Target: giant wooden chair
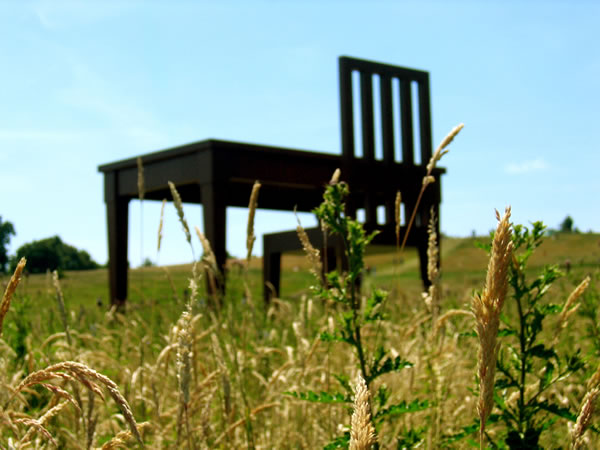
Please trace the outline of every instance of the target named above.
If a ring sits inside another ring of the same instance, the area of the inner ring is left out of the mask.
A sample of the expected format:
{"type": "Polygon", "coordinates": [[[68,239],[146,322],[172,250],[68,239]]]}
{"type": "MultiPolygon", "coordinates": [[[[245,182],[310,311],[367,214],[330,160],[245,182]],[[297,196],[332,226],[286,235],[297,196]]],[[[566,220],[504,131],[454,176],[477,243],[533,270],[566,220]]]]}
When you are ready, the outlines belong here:
{"type": "MultiPolygon", "coordinates": [[[[254,180],[261,180],[259,207],[265,209],[310,211],[320,203],[323,185],[337,168],[341,167],[344,179],[350,183],[353,193],[350,206],[351,213],[364,204],[368,223],[375,219],[377,205],[385,205],[389,217],[396,189],[402,190],[408,211],[416,198],[415,193],[431,153],[428,74],[422,72],[342,57],[340,61],[340,88],[342,108],[342,155],[335,155],[210,139],[152,153],[141,156],[145,179],[145,200],[171,199],[168,180],[176,185],[183,202],[203,204],[204,233],[212,244],[218,266],[224,267],[226,256],[226,206],[246,207],[254,180]],[[361,121],[363,158],[355,158],[351,74],[354,70],[360,72],[362,116],[361,121]],[[383,135],[383,158],[379,161],[374,151],[373,101],[373,82],[370,74],[379,73],[380,80],[383,135]],[[400,113],[399,119],[402,130],[402,163],[397,162],[394,153],[392,82],[399,79],[400,113]],[[418,83],[419,135],[421,164],[414,164],[412,102],[412,81],[418,83]]],[[[107,212],[108,231],[110,299],[112,304],[123,305],[128,297],[128,208],[130,200],[137,198],[137,157],[98,166],[104,177],[104,196],[107,212]]],[[[412,243],[424,250],[422,232],[429,205],[438,206],[440,189],[439,183],[431,186],[420,210],[412,243]]],[[[269,259],[274,262],[276,253],[286,250],[281,247],[268,247],[273,253],[269,259]]],[[[278,278],[271,278],[274,285],[279,286],[278,278]]],[[[268,271],[271,276],[274,272],[272,264],[268,271]]]]}
{"type": "MultiPolygon", "coordinates": [[[[408,215],[413,211],[432,152],[429,77],[427,72],[341,56],[339,60],[339,77],[342,147],[342,154],[338,162],[344,180],[349,184],[351,193],[347,202],[347,213],[354,217],[359,208],[364,208],[366,230],[381,230],[372,244],[395,245],[396,239],[394,214],[396,193],[401,192],[405,211],[408,215]],[[382,224],[377,223],[377,207],[384,207],[385,219],[382,224]],[[381,148],[380,155],[376,151],[376,135],[381,148]]],[[[428,186],[416,213],[416,218],[406,245],[417,247],[421,274],[424,285],[428,285],[427,272],[427,229],[431,208],[438,218],[441,199],[441,175],[445,169],[434,169],[435,183],[428,186]]],[[[301,248],[295,230],[263,235],[263,275],[265,300],[280,293],[281,253],[301,248]]],[[[329,268],[341,257],[341,242],[333,236],[326,240],[318,228],[306,230],[314,246],[329,254],[329,268]]],[[[401,230],[402,236],[407,231],[404,225],[401,230]]],[[[323,185],[330,178],[323,178],[323,185]]]]}

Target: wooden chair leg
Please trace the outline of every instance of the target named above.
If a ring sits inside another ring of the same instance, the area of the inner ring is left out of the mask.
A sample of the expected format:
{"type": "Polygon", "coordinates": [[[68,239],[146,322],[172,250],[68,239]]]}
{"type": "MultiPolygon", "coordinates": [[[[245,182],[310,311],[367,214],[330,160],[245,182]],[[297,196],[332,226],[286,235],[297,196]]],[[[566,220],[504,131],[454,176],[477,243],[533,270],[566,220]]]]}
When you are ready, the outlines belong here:
{"type": "Polygon", "coordinates": [[[280,292],[281,264],[281,252],[272,251],[266,243],[265,243],[263,251],[263,295],[266,306],[270,303],[272,296],[279,296],[280,292]]]}
{"type": "Polygon", "coordinates": [[[128,198],[119,198],[116,189],[116,177],[114,173],[107,173],[105,176],[105,198],[107,210],[107,217],[109,249],[109,271],[110,301],[111,305],[116,305],[121,308],[125,303],[128,293],[128,244],[128,198]]]}
{"type": "MultiPolygon", "coordinates": [[[[209,242],[215,255],[217,265],[222,275],[222,279],[218,280],[216,287],[219,293],[210,292],[210,294],[219,296],[224,293],[225,287],[226,240],[226,216],[225,187],[215,183],[210,183],[201,186],[201,193],[203,209],[203,218],[205,235],[209,242]]],[[[208,286],[209,290],[213,290],[211,286],[208,286]]]]}

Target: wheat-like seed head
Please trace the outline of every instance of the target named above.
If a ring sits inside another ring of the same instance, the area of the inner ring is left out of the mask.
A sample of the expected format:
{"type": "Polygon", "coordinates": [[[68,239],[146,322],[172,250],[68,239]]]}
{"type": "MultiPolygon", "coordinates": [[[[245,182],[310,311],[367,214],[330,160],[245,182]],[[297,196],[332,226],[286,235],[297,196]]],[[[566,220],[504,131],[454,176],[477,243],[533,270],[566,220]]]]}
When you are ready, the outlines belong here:
{"type": "Polygon", "coordinates": [[[53,279],[53,284],[55,288],[57,301],[61,318],[69,346],[73,345],[72,344],[71,336],[69,331],[67,315],[64,300],[64,296],[61,288],[57,271],[55,270],[52,275],[53,279]]]}
{"type": "Polygon", "coordinates": [[[169,180],[168,183],[173,199],[176,210],[180,221],[184,230],[185,235],[188,242],[191,247],[191,236],[189,227],[184,215],[183,207],[181,198],[174,184],[169,180]]]}
{"type": "Polygon", "coordinates": [[[401,208],[402,196],[400,191],[397,191],[395,201],[395,214],[394,216],[395,220],[395,224],[396,242],[398,248],[400,244],[401,219],[401,208]]]}
{"type": "Polygon", "coordinates": [[[557,335],[561,331],[566,327],[568,318],[578,309],[579,305],[573,306],[576,301],[578,300],[588,287],[591,280],[590,276],[587,276],[571,293],[565,303],[560,314],[557,326],[557,335]]]}
{"type": "Polygon", "coordinates": [[[167,201],[168,200],[164,199],[162,201],[160,216],[160,220],[159,224],[158,231],[157,253],[160,252],[161,244],[163,233],[162,234],[163,229],[164,217],[164,211],[165,205],[167,201]]]}
{"type": "Polygon", "coordinates": [[[217,264],[216,257],[212,249],[209,241],[206,237],[200,230],[196,225],[195,230],[203,248],[203,253],[202,260],[206,269],[215,277],[220,277],[220,272],[219,268],[217,264]]]}
{"type": "Polygon", "coordinates": [[[334,172],[331,179],[329,183],[330,185],[334,185],[338,183],[341,175],[341,171],[338,167],[334,172]]]}
{"type": "Polygon", "coordinates": [[[321,280],[323,275],[322,272],[323,269],[320,255],[320,251],[314,248],[311,243],[307,234],[303,227],[299,224],[296,230],[304,251],[306,254],[311,266],[310,270],[315,276],[321,280]]]}
{"type": "Polygon", "coordinates": [[[580,448],[583,443],[583,437],[585,432],[591,423],[592,418],[595,410],[595,406],[597,399],[600,394],[600,388],[596,386],[587,392],[582,402],[581,408],[571,433],[571,448],[575,450],[580,448]]]}
{"type": "Polygon", "coordinates": [[[261,185],[259,181],[255,181],[252,190],[249,203],[249,209],[247,229],[247,241],[246,245],[247,249],[247,260],[249,264],[252,252],[253,245],[255,241],[254,228],[254,219],[258,201],[258,196],[261,185]]]}
{"type": "Polygon", "coordinates": [[[432,171],[435,167],[438,161],[448,152],[445,148],[449,145],[459,132],[464,128],[464,124],[460,123],[458,126],[454,127],[442,141],[432,156],[427,166],[427,174],[430,175],[432,171]]]}
{"type": "Polygon", "coordinates": [[[14,293],[21,279],[21,275],[24,268],[26,264],[26,260],[23,256],[19,262],[7,286],[3,295],[2,301],[0,304],[0,336],[2,333],[2,329],[3,321],[10,307],[11,300],[14,293]]]}
{"type": "Polygon", "coordinates": [[[431,283],[427,292],[423,296],[427,307],[432,316],[432,323],[435,324],[440,310],[440,302],[441,304],[440,294],[439,277],[440,279],[439,266],[439,249],[437,240],[436,221],[434,208],[432,207],[430,211],[430,220],[428,226],[428,246],[427,250],[428,264],[428,277],[431,283]]]}
{"type": "Polygon", "coordinates": [[[32,419],[32,422],[27,424],[30,427],[26,433],[19,442],[19,445],[23,445],[27,444],[33,435],[35,431],[38,431],[55,444],[53,445],[59,446],[56,442],[45,428],[44,426],[48,421],[59,413],[69,402],[65,401],[49,409],[43,416],[36,420],[32,419]]]}
{"type": "Polygon", "coordinates": [[[439,249],[437,239],[437,227],[436,229],[437,220],[433,206],[430,212],[430,220],[428,226],[428,246],[427,250],[428,264],[428,277],[431,283],[434,284],[438,281],[439,275],[439,269],[438,265],[439,257],[439,249]]]}
{"type": "Polygon", "coordinates": [[[137,183],[139,199],[144,201],[145,191],[144,174],[144,170],[141,157],[137,157],[137,166],[138,172],[137,183]]]}
{"type": "MultiPolygon", "coordinates": [[[[128,441],[133,437],[132,433],[128,430],[121,431],[101,447],[101,450],[111,450],[119,448],[127,448],[128,441]]],[[[138,428],[141,430],[151,427],[149,422],[143,422],[138,424],[138,428]]]]}
{"type": "Polygon", "coordinates": [[[372,445],[376,443],[376,437],[375,430],[371,421],[370,394],[364,379],[358,374],[355,386],[355,397],[353,407],[354,411],[351,420],[350,444],[349,447],[352,450],[367,450],[371,449],[372,445]]]}
{"type": "MultiPolygon", "coordinates": [[[[33,433],[29,434],[30,431],[34,430],[41,434],[47,439],[53,443],[58,448],[58,444],[56,441],[47,429],[37,420],[30,418],[19,418],[14,420],[14,424],[22,424],[30,428],[29,429],[26,435],[28,440],[33,433]]],[[[27,442],[25,441],[19,442],[19,444],[24,444],[27,442]]],[[[17,448],[21,448],[21,445],[17,448]]]]}
{"type": "Polygon", "coordinates": [[[177,374],[181,399],[184,405],[188,405],[190,401],[191,362],[192,346],[191,319],[191,313],[187,308],[182,314],[178,322],[178,331],[177,336],[178,340],[177,353],[177,374]]]}
{"type": "Polygon", "coordinates": [[[431,175],[427,175],[423,178],[422,183],[423,187],[426,187],[427,185],[435,183],[435,177],[431,175]]]}
{"type": "Polygon", "coordinates": [[[28,376],[17,386],[16,391],[19,391],[28,386],[47,380],[55,378],[70,379],[75,379],[90,389],[103,398],[102,392],[96,383],[104,385],[108,390],[110,395],[119,407],[133,434],[143,447],[142,439],[137,428],[137,425],[128,403],[120,392],[117,385],[109,378],[95,371],[84,364],[72,361],[66,361],[49,366],[42,370],[34,372],[28,376]]]}
{"type": "Polygon", "coordinates": [[[511,239],[510,218],[510,207],[507,207],[502,219],[497,211],[496,215],[499,222],[493,240],[492,249],[486,277],[486,284],[482,294],[476,294],[473,299],[473,309],[476,320],[476,329],[480,343],[478,363],[478,371],[480,386],[480,392],[478,408],[481,423],[480,432],[480,439],[482,444],[485,428],[485,422],[493,407],[493,387],[498,349],[497,338],[500,314],[505,300],[508,284],[507,274],[511,261],[513,244],[511,239]]]}

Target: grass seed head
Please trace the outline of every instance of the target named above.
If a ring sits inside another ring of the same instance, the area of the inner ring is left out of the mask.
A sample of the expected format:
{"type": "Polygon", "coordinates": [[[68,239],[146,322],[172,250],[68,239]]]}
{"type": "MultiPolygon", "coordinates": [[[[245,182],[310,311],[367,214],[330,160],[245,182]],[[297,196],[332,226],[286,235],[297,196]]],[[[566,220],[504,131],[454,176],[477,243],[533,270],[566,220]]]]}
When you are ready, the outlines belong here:
{"type": "Polygon", "coordinates": [[[5,290],[2,300],[0,304],[0,336],[2,333],[2,329],[3,321],[10,307],[11,300],[14,293],[20,281],[23,270],[26,264],[26,260],[23,256],[20,260],[5,290]]]}
{"type": "Polygon", "coordinates": [[[167,199],[163,199],[162,202],[160,216],[160,220],[158,230],[157,249],[157,253],[160,252],[161,244],[163,233],[162,234],[163,229],[164,217],[164,210],[167,199]]]}
{"type": "Polygon", "coordinates": [[[376,441],[376,437],[375,430],[372,424],[371,419],[370,394],[364,379],[358,374],[355,386],[355,397],[353,407],[354,411],[351,420],[350,444],[349,447],[352,450],[369,450],[376,441]]]}
{"type": "Polygon", "coordinates": [[[254,219],[258,201],[258,196],[261,185],[259,181],[255,181],[252,190],[249,203],[249,209],[247,229],[247,240],[246,244],[247,250],[247,260],[249,264],[251,256],[254,242],[256,238],[254,232],[254,219]]]}
{"type": "Polygon", "coordinates": [[[187,242],[191,245],[191,236],[189,227],[184,215],[183,207],[181,198],[174,184],[169,180],[168,183],[173,199],[176,210],[180,221],[184,230],[187,242]]]}
{"type": "Polygon", "coordinates": [[[505,299],[508,286],[508,271],[512,258],[512,237],[510,223],[510,207],[507,207],[502,219],[497,211],[496,215],[499,222],[494,237],[486,279],[486,283],[482,295],[476,294],[473,298],[472,306],[476,321],[476,329],[479,340],[478,369],[480,388],[480,394],[477,408],[481,423],[480,432],[480,439],[482,443],[485,430],[485,423],[493,407],[493,391],[496,363],[499,346],[497,339],[500,315],[505,299]]]}

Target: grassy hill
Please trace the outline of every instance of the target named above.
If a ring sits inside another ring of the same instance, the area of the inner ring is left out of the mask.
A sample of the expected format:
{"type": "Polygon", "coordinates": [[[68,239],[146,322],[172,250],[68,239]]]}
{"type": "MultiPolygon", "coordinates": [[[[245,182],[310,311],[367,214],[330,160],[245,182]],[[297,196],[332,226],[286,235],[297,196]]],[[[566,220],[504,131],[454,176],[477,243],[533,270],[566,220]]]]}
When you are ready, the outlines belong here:
{"type": "MultiPolygon", "coordinates": [[[[446,295],[454,304],[461,302],[457,297],[470,293],[472,289],[481,289],[485,277],[488,255],[475,244],[489,242],[489,236],[464,238],[443,237],[441,244],[442,281],[446,295]]],[[[164,305],[170,311],[169,305],[183,301],[188,292],[188,281],[191,275],[191,263],[173,266],[136,268],[129,271],[129,305],[133,308],[143,310],[145,306],[164,305]]],[[[372,269],[370,275],[365,276],[366,285],[375,285],[391,292],[391,297],[411,298],[418,301],[422,289],[419,272],[419,263],[415,249],[407,249],[400,258],[395,249],[388,247],[375,247],[368,250],[364,265],[372,269]]],[[[532,272],[547,264],[557,264],[564,269],[566,262],[570,263],[572,272],[578,276],[600,266],[600,234],[557,234],[547,237],[530,262],[532,272]]],[[[103,312],[109,306],[108,291],[108,269],[66,272],[61,284],[68,305],[73,311],[103,312]]],[[[301,252],[293,252],[282,256],[282,279],[281,298],[297,300],[307,293],[314,280],[308,270],[309,264],[301,252]]],[[[54,289],[50,278],[45,275],[28,275],[20,285],[18,293],[23,296],[49,299],[44,304],[35,306],[38,311],[54,307],[54,289]]],[[[249,266],[248,281],[254,299],[262,301],[262,259],[254,258],[249,266]]],[[[241,295],[241,273],[239,269],[233,268],[230,278],[229,296],[241,295]]],[[[180,313],[175,307],[174,318],[180,313]]],[[[6,283],[9,278],[4,278],[1,283],[6,283]]]]}
{"type": "MultiPolygon", "coordinates": [[[[189,306],[191,265],[131,269],[127,314],[109,313],[107,269],[66,273],[61,283],[68,316],[62,318],[50,276],[34,275],[23,277],[4,322],[0,355],[0,381],[9,388],[0,393],[8,426],[0,429],[2,441],[15,437],[26,441],[26,430],[19,418],[38,417],[60,448],[89,448],[80,444],[86,440],[98,447],[119,435],[126,448],[134,447],[119,402],[105,395],[105,401],[93,400],[103,387],[75,377],[65,368],[48,384],[26,388],[15,398],[10,393],[26,375],[54,364],[75,361],[85,364],[114,381],[142,429],[147,448],[195,448],[192,436],[206,448],[321,448],[348,429],[351,398],[342,394],[357,372],[357,357],[345,343],[320,340],[321,333],[332,330],[342,308],[314,297],[309,288],[314,282],[303,254],[295,253],[283,256],[282,296],[265,312],[262,301],[261,259],[253,259],[247,271],[231,267],[222,311],[207,309],[204,289],[189,306]],[[54,406],[62,408],[55,419],[41,420],[54,406]],[[312,393],[313,403],[284,392],[312,393]],[[187,379],[190,399],[184,402],[182,379],[187,379]],[[186,347],[189,360],[185,364],[181,351],[186,347]],[[180,371],[188,366],[187,378],[180,371]]],[[[399,257],[395,249],[374,248],[367,252],[362,290],[367,294],[377,288],[389,291],[387,303],[380,310],[388,319],[381,325],[363,325],[366,350],[373,353],[376,345],[383,343],[405,368],[401,372],[384,374],[373,388],[373,401],[389,396],[396,415],[377,430],[384,448],[411,448],[410,442],[431,443],[436,448],[471,448],[475,445],[477,341],[470,312],[473,290],[482,290],[489,256],[474,245],[490,238],[442,238],[441,314],[450,314],[439,328],[423,301],[416,252],[411,248],[399,257]]],[[[549,347],[536,347],[536,358],[544,357],[524,380],[531,391],[539,385],[538,375],[552,385],[540,400],[560,405],[558,423],[553,415],[540,443],[543,448],[565,448],[569,441],[567,425],[573,421],[585,392],[586,383],[600,362],[600,334],[597,284],[600,277],[600,234],[558,234],[547,238],[531,259],[525,276],[533,281],[545,264],[555,264],[570,272],[553,285],[543,300],[548,326],[539,330],[539,340],[549,347]],[[592,284],[563,333],[563,341],[557,342],[556,313],[577,284],[587,275],[592,275],[592,284]],[[569,377],[558,372],[577,361],[579,372],[569,377]]],[[[505,311],[503,350],[519,347],[505,325],[517,314],[511,300],[505,311]]],[[[505,404],[514,404],[516,398],[497,388],[505,404]]],[[[490,419],[490,438],[504,429],[490,419]]],[[[38,432],[36,449],[48,440],[38,432]]],[[[597,448],[600,440],[592,435],[589,448],[597,448]]],[[[102,377],[92,383],[108,383],[102,377]]]]}

